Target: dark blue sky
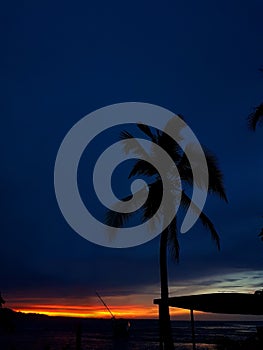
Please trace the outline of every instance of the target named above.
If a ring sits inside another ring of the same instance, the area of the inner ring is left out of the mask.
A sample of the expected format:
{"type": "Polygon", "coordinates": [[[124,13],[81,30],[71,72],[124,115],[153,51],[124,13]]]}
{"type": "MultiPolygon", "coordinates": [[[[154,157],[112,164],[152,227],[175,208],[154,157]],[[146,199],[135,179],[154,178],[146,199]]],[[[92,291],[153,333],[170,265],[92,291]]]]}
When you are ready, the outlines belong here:
{"type": "Polygon", "coordinates": [[[205,210],[214,222],[221,236],[222,251],[218,254],[207,233],[199,226],[181,238],[181,263],[169,266],[173,294],[214,290],[230,290],[251,291],[263,285],[261,276],[263,253],[263,246],[257,235],[262,225],[262,181],[263,175],[262,152],[262,128],[253,133],[247,130],[246,117],[263,98],[263,76],[258,70],[263,64],[263,37],[262,18],[263,6],[261,0],[241,1],[191,1],[176,1],[111,2],[65,1],[12,1],[2,5],[1,16],[1,30],[4,34],[1,53],[1,146],[2,152],[0,180],[1,192],[1,221],[0,288],[12,301],[17,297],[49,296],[53,297],[68,296],[73,298],[93,295],[96,288],[106,295],[123,294],[147,294],[149,303],[158,291],[158,238],[142,246],[125,250],[109,249],[95,245],[83,239],[70,228],[62,216],[56,202],[53,185],[53,173],[56,154],[63,137],[78,120],[92,111],[113,103],[131,101],[149,102],[182,114],[201,142],[216,154],[225,177],[225,184],[229,201],[228,205],[217,199],[208,200],[205,210]]]}

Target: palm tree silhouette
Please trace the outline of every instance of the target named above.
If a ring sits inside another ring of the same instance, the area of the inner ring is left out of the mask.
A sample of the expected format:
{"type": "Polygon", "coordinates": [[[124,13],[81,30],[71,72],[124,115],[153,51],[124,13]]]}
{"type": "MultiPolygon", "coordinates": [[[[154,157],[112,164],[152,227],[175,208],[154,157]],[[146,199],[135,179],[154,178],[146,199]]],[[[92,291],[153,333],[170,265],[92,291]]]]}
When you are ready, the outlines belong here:
{"type": "Polygon", "coordinates": [[[248,119],[248,125],[251,130],[255,131],[257,126],[258,126],[262,123],[263,119],[263,103],[260,103],[249,116],[248,119]]]}
{"type": "MultiPolygon", "coordinates": [[[[260,103],[255,109],[254,107],[254,111],[248,116],[248,128],[254,131],[256,130],[257,126],[261,125],[263,120],[263,103],[260,103]]],[[[263,242],[263,229],[262,227],[261,231],[258,236],[260,237],[263,242]]],[[[263,74],[263,69],[259,69],[263,74]]]]}
{"type": "MultiPolygon", "coordinates": [[[[261,103],[256,107],[255,107],[253,112],[248,116],[248,126],[251,130],[255,131],[257,126],[258,126],[262,123],[263,119],[263,103],[261,103]]],[[[260,71],[263,73],[263,69],[261,67],[260,71]]]]}
{"type": "MultiPolygon", "coordinates": [[[[160,334],[160,349],[170,350],[174,349],[168,302],[169,293],[167,263],[168,245],[171,249],[172,256],[178,263],[179,259],[179,250],[177,217],[175,216],[170,224],[162,232],[160,236],[160,242],[159,253],[161,296],[162,302],[159,308],[160,334]]],[[[192,170],[184,151],[180,147],[165,131],[173,125],[168,122],[164,131],[156,130],[143,124],[137,124],[137,129],[142,135],[146,139],[158,145],[168,153],[179,171],[180,177],[182,183],[181,202],[182,207],[187,210],[191,204],[193,210],[200,209],[192,203],[187,193],[193,186],[193,180],[192,170]]],[[[141,209],[141,219],[144,223],[155,214],[159,206],[162,195],[162,180],[158,172],[151,164],[151,159],[155,157],[154,153],[150,151],[148,155],[149,162],[141,159],[136,161],[129,175],[129,179],[141,175],[148,177],[149,181],[148,185],[149,189],[147,201],[143,205],[141,209]]],[[[208,193],[218,194],[222,200],[228,201],[223,184],[223,176],[218,166],[215,156],[206,150],[205,154],[208,166],[209,174],[209,186],[208,193]]],[[[126,221],[130,219],[133,215],[114,211],[108,211],[106,217],[106,223],[111,226],[118,227],[124,226],[126,221]]],[[[119,136],[124,142],[124,149],[128,152],[131,151],[125,143],[128,139],[134,139],[134,146],[132,150],[139,157],[147,152],[130,132],[125,131],[119,136]]],[[[210,231],[212,239],[215,241],[218,249],[220,249],[219,237],[213,224],[203,211],[199,218],[204,227],[210,231]]],[[[176,199],[172,199],[179,182],[173,179],[172,184],[175,190],[171,196],[171,200],[170,204],[175,205],[176,199]]],[[[202,179],[199,179],[197,186],[202,187],[202,179]]],[[[181,130],[177,130],[177,132],[179,140],[181,130]]],[[[125,201],[131,198],[130,196],[122,199],[125,201]]],[[[167,175],[169,178],[169,169],[167,169],[167,175]]]]}

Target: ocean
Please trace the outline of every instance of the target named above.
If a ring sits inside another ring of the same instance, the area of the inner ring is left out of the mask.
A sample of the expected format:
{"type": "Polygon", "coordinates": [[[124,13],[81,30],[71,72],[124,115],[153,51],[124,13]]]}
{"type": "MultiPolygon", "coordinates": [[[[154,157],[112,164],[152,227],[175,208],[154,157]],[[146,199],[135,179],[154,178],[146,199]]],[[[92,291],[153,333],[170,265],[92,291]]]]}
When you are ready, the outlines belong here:
{"type": "MultiPolygon", "coordinates": [[[[10,332],[0,332],[0,350],[76,350],[76,330],[81,328],[81,350],[159,350],[158,335],[158,320],[131,320],[131,326],[129,339],[116,341],[112,337],[112,325],[111,320],[101,319],[81,319],[57,317],[41,317],[28,320],[21,320],[17,323],[14,331],[10,332]]],[[[249,350],[253,348],[252,343],[256,338],[257,326],[263,326],[263,322],[255,321],[251,322],[195,321],[197,350],[240,349],[244,349],[249,350]],[[245,342],[251,345],[246,348],[239,345],[245,342]]],[[[176,349],[183,350],[188,350],[192,349],[191,336],[191,325],[189,321],[172,321],[172,325],[173,333],[176,349]]]]}

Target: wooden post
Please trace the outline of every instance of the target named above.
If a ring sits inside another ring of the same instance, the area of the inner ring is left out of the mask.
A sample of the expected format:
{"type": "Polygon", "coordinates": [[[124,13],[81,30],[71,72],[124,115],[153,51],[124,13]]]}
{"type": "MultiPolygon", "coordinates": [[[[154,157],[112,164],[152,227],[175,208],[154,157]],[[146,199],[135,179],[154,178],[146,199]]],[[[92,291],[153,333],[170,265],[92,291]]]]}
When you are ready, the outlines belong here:
{"type": "Polygon", "coordinates": [[[163,336],[162,321],[162,307],[161,302],[158,306],[159,310],[159,350],[163,350],[163,336]]]}
{"type": "Polygon", "coordinates": [[[82,325],[80,320],[77,325],[76,332],[76,350],[81,350],[81,345],[82,329],[82,325]]]}
{"type": "Polygon", "coordinates": [[[192,338],[193,350],[196,350],[195,333],[195,329],[194,320],[194,314],[192,309],[190,310],[191,320],[192,336],[192,338]]]}

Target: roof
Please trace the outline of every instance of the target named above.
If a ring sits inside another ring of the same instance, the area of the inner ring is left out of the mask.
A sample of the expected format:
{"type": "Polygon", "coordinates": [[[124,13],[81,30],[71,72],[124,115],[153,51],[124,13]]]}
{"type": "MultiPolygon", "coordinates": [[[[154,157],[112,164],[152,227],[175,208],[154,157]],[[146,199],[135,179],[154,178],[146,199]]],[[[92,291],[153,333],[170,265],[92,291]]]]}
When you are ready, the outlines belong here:
{"type": "MultiPolygon", "coordinates": [[[[213,313],[234,314],[261,315],[263,315],[263,295],[256,294],[234,293],[212,293],[210,294],[204,294],[172,297],[168,298],[168,305],[174,307],[185,309],[207,312],[213,313]]],[[[162,299],[154,299],[154,304],[162,304],[162,299]]]]}

